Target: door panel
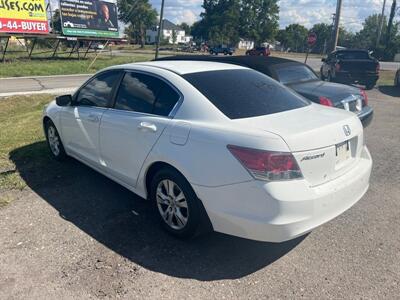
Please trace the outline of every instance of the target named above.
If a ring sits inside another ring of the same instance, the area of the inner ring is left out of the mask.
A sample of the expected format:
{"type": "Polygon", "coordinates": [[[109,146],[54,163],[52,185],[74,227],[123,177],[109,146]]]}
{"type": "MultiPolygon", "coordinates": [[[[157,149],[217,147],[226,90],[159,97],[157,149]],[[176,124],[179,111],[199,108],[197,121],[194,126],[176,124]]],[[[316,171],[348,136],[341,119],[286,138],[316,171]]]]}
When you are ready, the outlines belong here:
{"type": "Polygon", "coordinates": [[[88,162],[98,164],[99,162],[99,126],[103,115],[107,108],[80,106],[75,107],[65,107],[61,113],[62,134],[64,145],[68,153],[71,152],[88,162]]]}
{"type": "Polygon", "coordinates": [[[135,187],[142,166],[149,153],[168,124],[171,120],[164,117],[151,116],[140,113],[129,111],[122,111],[111,109],[104,113],[100,127],[100,148],[101,164],[109,173],[130,186],[135,187]]]}

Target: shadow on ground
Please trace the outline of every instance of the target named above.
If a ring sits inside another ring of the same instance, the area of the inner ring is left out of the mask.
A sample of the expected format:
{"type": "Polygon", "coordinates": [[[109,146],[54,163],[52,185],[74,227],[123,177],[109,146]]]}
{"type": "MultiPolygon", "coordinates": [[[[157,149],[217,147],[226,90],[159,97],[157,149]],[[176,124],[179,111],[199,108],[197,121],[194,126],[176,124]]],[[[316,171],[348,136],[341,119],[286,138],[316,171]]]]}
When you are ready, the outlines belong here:
{"type": "Polygon", "coordinates": [[[385,86],[379,86],[379,88],[378,88],[380,92],[389,96],[396,97],[400,97],[400,87],[391,86],[387,85],[383,85],[385,86]]]}
{"type": "Polygon", "coordinates": [[[58,211],[61,217],[67,220],[92,237],[112,250],[139,265],[150,270],[181,278],[190,278],[205,281],[240,278],[267,266],[280,258],[302,242],[305,237],[280,244],[264,243],[246,240],[215,233],[206,234],[186,242],[175,239],[166,234],[158,225],[150,204],[117,184],[80,163],[74,160],[70,159],[63,163],[54,162],[49,156],[44,142],[40,142],[14,150],[10,156],[27,185],[58,211]]]}

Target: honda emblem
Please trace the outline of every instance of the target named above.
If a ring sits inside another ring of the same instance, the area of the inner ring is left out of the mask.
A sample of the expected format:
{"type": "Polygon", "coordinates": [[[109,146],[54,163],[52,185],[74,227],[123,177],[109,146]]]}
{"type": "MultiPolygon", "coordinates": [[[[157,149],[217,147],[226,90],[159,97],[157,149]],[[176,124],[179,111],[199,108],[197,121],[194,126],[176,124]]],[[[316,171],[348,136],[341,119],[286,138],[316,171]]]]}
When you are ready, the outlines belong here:
{"type": "Polygon", "coordinates": [[[344,132],[347,137],[351,135],[351,129],[349,125],[344,125],[343,128],[344,132]]]}

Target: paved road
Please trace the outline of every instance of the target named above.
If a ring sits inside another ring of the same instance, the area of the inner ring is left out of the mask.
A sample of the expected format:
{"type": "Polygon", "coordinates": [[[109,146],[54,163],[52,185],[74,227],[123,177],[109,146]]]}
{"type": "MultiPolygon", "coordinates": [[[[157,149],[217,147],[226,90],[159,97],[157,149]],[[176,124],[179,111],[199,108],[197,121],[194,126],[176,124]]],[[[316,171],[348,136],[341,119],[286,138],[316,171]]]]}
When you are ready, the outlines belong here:
{"type": "Polygon", "coordinates": [[[68,93],[72,91],[81,85],[91,75],[76,75],[54,76],[36,76],[28,77],[10,78],[0,79],[0,96],[5,96],[22,94],[43,93],[50,93],[57,94],[68,93]]]}
{"type": "Polygon", "coordinates": [[[62,167],[44,154],[39,163],[53,164],[57,173],[47,181],[40,181],[40,170],[26,169],[24,154],[44,148],[43,143],[23,146],[12,154],[17,168],[30,188],[20,192],[13,190],[13,196],[19,199],[0,211],[0,299],[92,299],[96,298],[155,299],[400,299],[400,152],[396,150],[400,144],[400,92],[386,87],[381,94],[378,90],[369,91],[370,101],[375,110],[375,119],[366,132],[366,140],[374,160],[370,189],[363,199],[346,213],[302,238],[282,244],[259,243],[217,234],[206,235],[187,242],[183,242],[169,237],[156,225],[151,205],[92,170],[72,160],[62,167]]]}

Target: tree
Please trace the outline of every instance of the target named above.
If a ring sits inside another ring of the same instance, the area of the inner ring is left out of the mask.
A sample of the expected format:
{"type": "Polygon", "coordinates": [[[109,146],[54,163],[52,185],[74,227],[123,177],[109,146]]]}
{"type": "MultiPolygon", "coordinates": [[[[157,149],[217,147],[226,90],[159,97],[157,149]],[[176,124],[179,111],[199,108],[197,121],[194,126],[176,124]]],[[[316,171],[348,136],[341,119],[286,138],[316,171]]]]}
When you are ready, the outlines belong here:
{"type": "Polygon", "coordinates": [[[119,19],[126,24],[130,24],[132,27],[129,32],[134,35],[132,38],[140,42],[142,48],[144,47],[146,40],[146,28],[154,27],[157,21],[157,13],[156,11],[147,0],[118,0],[119,14],[119,19]]]}
{"type": "Polygon", "coordinates": [[[187,23],[183,22],[179,25],[177,26],[179,27],[183,30],[184,30],[187,35],[190,35],[191,31],[191,28],[187,23]]]}
{"type": "Polygon", "coordinates": [[[305,52],[307,47],[306,40],[307,40],[308,30],[303,26],[299,24],[291,24],[284,29],[286,30],[280,30],[278,33],[278,39],[281,43],[283,47],[288,48],[289,48],[293,51],[298,52],[305,52]]]}
{"type": "Polygon", "coordinates": [[[257,43],[262,43],[269,39],[274,39],[278,29],[279,8],[276,0],[203,0],[203,7],[204,11],[201,15],[201,20],[193,24],[192,29],[192,34],[196,40],[207,40],[212,43],[235,44],[239,41],[240,37],[254,40],[257,43]]]}
{"type": "Polygon", "coordinates": [[[175,31],[173,28],[171,37],[172,39],[172,43],[175,44],[176,44],[177,40],[177,34],[176,29],[175,31]]]}
{"type": "Polygon", "coordinates": [[[240,8],[240,36],[252,40],[258,45],[274,38],[278,31],[279,26],[278,22],[279,18],[279,7],[276,0],[249,0],[245,1],[241,1],[240,8]]]}

